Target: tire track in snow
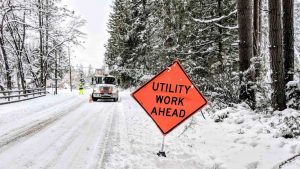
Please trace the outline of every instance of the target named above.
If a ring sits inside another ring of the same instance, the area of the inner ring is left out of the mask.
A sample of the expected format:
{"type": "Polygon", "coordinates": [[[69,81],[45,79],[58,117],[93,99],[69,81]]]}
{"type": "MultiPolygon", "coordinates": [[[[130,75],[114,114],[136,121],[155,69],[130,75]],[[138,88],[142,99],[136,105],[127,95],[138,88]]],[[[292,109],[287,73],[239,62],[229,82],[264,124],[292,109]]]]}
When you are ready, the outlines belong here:
{"type": "MultiPolygon", "coordinates": [[[[0,168],[101,168],[105,167],[106,162],[110,162],[110,158],[115,155],[113,150],[115,145],[120,143],[121,131],[124,126],[117,124],[121,121],[119,116],[123,116],[120,110],[120,103],[112,103],[88,103],[81,106],[75,105],[81,108],[75,108],[64,113],[63,113],[58,117],[53,115],[60,115],[60,113],[54,113],[52,109],[51,115],[46,115],[47,119],[54,122],[46,122],[37,126],[40,126],[39,131],[34,132],[26,136],[20,138],[6,146],[2,147],[3,152],[0,151],[0,168]],[[55,120],[51,119],[50,116],[54,118],[58,118],[55,120]]],[[[70,105],[67,107],[74,107],[70,105]]],[[[32,127],[25,127],[32,129],[32,127]]]]}
{"type": "Polygon", "coordinates": [[[60,156],[55,162],[52,162],[52,165],[47,165],[48,168],[93,168],[87,166],[94,162],[95,157],[95,153],[94,153],[98,146],[98,141],[103,142],[104,136],[103,136],[111,122],[110,122],[112,117],[114,113],[113,108],[111,108],[112,103],[106,103],[98,106],[105,106],[102,111],[98,109],[97,102],[95,107],[93,109],[93,115],[90,119],[87,124],[82,127],[80,131],[78,131],[79,134],[75,141],[72,142],[68,147],[60,156]]]}
{"type": "Polygon", "coordinates": [[[99,168],[103,169],[104,168],[104,164],[106,159],[110,152],[107,150],[111,150],[111,147],[108,146],[111,141],[111,133],[113,128],[115,124],[116,115],[118,112],[116,114],[115,110],[117,109],[114,109],[111,116],[110,117],[108,121],[108,124],[106,124],[106,129],[104,135],[104,139],[100,140],[99,138],[98,143],[97,148],[98,146],[98,152],[96,156],[98,160],[96,162],[91,168],[99,168]]]}
{"type": "Polygon", "coordinates": [[[94,119],[94,114],[89,112],[89,107],[90,103],[87,103],[79,108],[69,113],[61,119],[50,125],[41,132],[18,144],[13,147],[6,152],[0,155],[0,168],[52,168],[60,157],[77,138],[82,132],[83,128],[90,122],[90,119],[94,119]],[[16,161],[13,163],[8,161],[16,161]]]}
{"type": "MultiPolygon", "coordinates": [[[[42,163],[39,165],[43,168],[53,168],[58,160],[61,156],[75,140],[82,132],[82,131],[84,128],[85,125],[86,127],[89,123],[89,121],[93,116],[93,114],[89,114],[89,116],[85,116],[83,119],[80,115],[79,118],[80,119],[73,121],[73,122],[71,125],[70,123],[71,131],[66,130],[62,137],[64,137],[62,140],[61,138],[57,141],[64,140],[64,143],[61,145],[54,158],[43,167],[44,164],[42,163]],[[80,122],[81,123],[73,125],[75,124],[74,123],[78,123],[79,120],[80,122]],[[77,126],[72,128],[72,125],[77,126]]],[[[45,156],[47,156],[47,153],[45,153],[45,156]]],[[[39,158],[41,159],[45,158],[43,157],[39,158]]],[[[86,114],[86,112],[82,113],[85,114],[86,114]]],[[[99,110],[103,110],[103,107],[102,109],[99,110]]]]}
{"type": "Polygon", "coordinates": [[[107,130],[105,140],[102,144],[102,150],[98,151],[103,153],[98,157],[100,157],[98,163],[96,167],[89,167],[92,168],[97,168],[101,169],[106,168],[134,168],[131,161],[128,161],[129,153],[131,153],[131,150],[129,140],[128,142],[127,128],[124,115],[125,116],[123,108],[123,103],[118,103],[113,117],[112,118],[109,130],[107,130]],[[124,161],[121,164],[120,161],[124,161]]]}
{"type": "MultiPolygon", "coordinates": [[[[111,120],[114,116],[114,112],[109,112],[109,114],[105,120],[105,123],[102,125],[101,125],[103,129],[102,130],[98,137],[87,137],[91,139],[85,141],[85,142],[87,144],[82,144],[75,154],[73,154],[72,158],[75,163],[72,163],[70,167],[71,168],[76,168],[77,164],[76,165],[76,161],[78,161],[77,155],[84,151],[85,151],[85,149],[86,145],[93,145],[92,148],[97,149],[97,145],[99,142],[97,141],[101,140],[100,142],[104,141],[103,140],[103,133],[107,133],[105,131],[107,130],[107,126],[111,126],[111,120]],[[91,140],[92,139],[94,140],[91,140]],[[92,143],[94,144],[91,144],[92,143]]],[[[92,125],[92,122],[91,125],[88,127],[90,132],[86,134],[88,136],[95,135],[94,133],[96,128],[100,128],[100,126],[98,125],[92,125]]],[[[93,162],[94,161],[90,159],[95,157],[93,152],[89,159],[86,161],[91,162],[93,162]]],[[[95,118],[93,123],[96,124],[98,119],[101,117],[99,112],[98,117],[99,118],[95,118]]],[[[87,168],[86,166],[85,168],[87,168]]]]}
{"type": "Polygon", "coordinates": [[[11,130],[0,136],[0,153],[4,152],[8,148],[18,141],[18,140],[23,139],[29,138],[33,135],[37,133],[51,124],[64,116],[70,112],[71,112],[81,106],[85,101],[86,100],[81,100],[78,102],[76,102],[69,107],[66,107],[62,110],[60,110],[51,114],[45,119],[38,119],[29,123],[30,124],[27,123],[24,125],[18,128],[11,130]]]}

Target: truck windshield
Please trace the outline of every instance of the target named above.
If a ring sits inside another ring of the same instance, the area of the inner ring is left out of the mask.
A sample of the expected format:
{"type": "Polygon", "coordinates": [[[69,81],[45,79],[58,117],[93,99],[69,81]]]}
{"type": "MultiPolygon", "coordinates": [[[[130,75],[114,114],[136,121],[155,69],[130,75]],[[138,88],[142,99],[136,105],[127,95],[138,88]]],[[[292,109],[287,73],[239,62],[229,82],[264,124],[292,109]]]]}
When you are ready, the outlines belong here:
{"type": "Polygon", "coordinates": [[[102,84],[103,82],[102,81],[102,77],[96,77],[92,78],[92,80],[93,84],[102,84]]]}
{"type": "Polygon", "coordinates": [[[103,78],[104,84],[115,84],[115,78],[113,77],[105,77],[103,78]]]}
{"type": "Polygon", "coordinates": [[[116,84],[116,81],[114,77],[96,77],[92,78],[93,85],[94,84],[116,84]]]}

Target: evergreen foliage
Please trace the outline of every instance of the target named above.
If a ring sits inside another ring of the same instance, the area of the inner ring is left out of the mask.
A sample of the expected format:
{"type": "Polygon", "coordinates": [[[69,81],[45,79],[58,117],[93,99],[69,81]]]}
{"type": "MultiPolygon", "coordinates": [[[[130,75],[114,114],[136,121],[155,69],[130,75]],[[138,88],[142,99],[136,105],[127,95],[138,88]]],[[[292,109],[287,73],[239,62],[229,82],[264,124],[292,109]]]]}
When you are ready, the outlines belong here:
{"type": "Polygon", "coordinates": [[[236,4],[235,0],[222,0],[208,1],[186,0],[117,0],[114,3],[113,8],[108,25],[110,37],[106,46],[105,61],[111,71],[116,75],[122,79],[124,88],[134,85],[139,85],[144,75],[154,75],[167,66],[175,59],[179,59],[192,79],[201,90],[213,100],[217,99],[221,102],[237,102],[238,88],[238,47],[237,42],[238,38],[237,27],[236,4]]]}

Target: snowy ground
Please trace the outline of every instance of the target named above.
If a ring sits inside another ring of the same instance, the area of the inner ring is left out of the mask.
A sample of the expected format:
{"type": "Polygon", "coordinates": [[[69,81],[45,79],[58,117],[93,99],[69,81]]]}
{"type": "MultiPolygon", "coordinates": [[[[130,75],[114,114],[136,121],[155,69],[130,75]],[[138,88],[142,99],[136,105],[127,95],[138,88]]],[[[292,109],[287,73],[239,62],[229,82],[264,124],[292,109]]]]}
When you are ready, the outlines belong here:
{"type": "MultiPolygon", "coordinates": [[[[0,169],[47,168],[73,168],[142,169],[251,169],[270,169],[291,157],[300,153],[300,140],[279,138],[277,133],[269,128],[260,116],[240,107],[222,110],[221,115],[225,111],[235,112],[221,123],[215,123],[212,116],[205,112],[206,120],[199,113],[166,136],[166,144],[165,149],[167,154],[166,158],[156,156],[161,146],[162,136],[159,130],[138,104],[131,98],[128,91],[123,91],[121,95],[121,102],[106,102],[88,103],[88,95],[79,96],[75,93],[71,94],[66,92],[62,93],[57,96],[50,95],[40,98],[23,102],[0,106],[0,169]],[[185,131],[185,127],[191,123],[193,124],[185,131]]],[[[296,158],[293,162],[286,164],[281,168],[288,169],[300,169],[300,158],[296,158]]]]}

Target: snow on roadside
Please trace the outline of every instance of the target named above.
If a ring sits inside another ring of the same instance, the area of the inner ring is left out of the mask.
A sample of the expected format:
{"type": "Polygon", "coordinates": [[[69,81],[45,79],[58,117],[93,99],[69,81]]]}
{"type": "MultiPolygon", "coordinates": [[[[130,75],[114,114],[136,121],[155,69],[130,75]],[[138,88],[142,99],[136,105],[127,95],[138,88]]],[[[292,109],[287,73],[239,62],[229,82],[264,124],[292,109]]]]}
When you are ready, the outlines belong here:
{"type": "MultiPolygon", "coordinates": [[[[122,140],[126,140],[130,144],[123,161],[115,158],[111,158],[107,161],[114,164],[114,168],[136,168],[151,169],[155,168],[162,169],[166,168],[179,169],[193,169],[197,168],[204,169],[240,169],[244,168],[249,169],[268,169],[296,154],[300,153],[300,139],[286,139],[277,135],[276,130],[269,125],[274,119],[270,118],[266,118],[252,111],[242,104],[216,112],[216,114],[223,115],[228,114],[223,119],[221,123],[216,123],[213,116],[204,120],[201,113],[194,115],[193,120],[194,124],[185,132],[181,135],[182,132],[192,119],[188,120],[166,136],[166,141],[165,150],[168,158],[157,157],[156,153],[161,149],[162,136],[159,130],[148,116],[143,110],[130,96],[130,91],[126,91],[122,93],[122,100],[124,120],[119,122],[124,126],[124,132],[126,131],[127,135],[120,138],[122,140]],[[127,167],[124,167],[124,160],[128,163],[127,167]]],[[[120,146],[118,152],[126,151],[120,146]]],[[[208,112],[204,114],[208,117],[208,112]]]]}
{"type": "Polygon", "coordinates": [[[62,93],[64,94],[55,95],[49,94],[46,96],[30,100],[15,103],[11,104],[1,105],[0,108],[0,126],[6,123],[10,123],[11,122],[28,116],[34,113],[58,104],[71,99],[74,98],[74,93],[62,93]]]}

